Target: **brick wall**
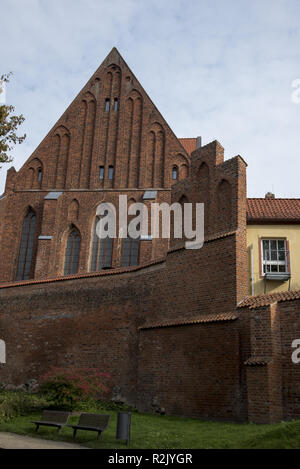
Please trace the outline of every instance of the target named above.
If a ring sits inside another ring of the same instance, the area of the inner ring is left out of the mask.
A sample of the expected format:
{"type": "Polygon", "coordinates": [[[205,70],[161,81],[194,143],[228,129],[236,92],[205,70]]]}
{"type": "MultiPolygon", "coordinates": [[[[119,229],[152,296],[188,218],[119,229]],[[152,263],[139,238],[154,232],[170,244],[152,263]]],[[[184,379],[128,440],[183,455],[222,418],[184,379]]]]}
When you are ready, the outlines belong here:
{"type": "MultiPolygon", "coordinates": [[[[112,374],[114,386],[118,386],[126,401],[150,412],[161,405],[169,413],[223,419],[247,419],[243,350],[240,337],[248,336],[238,321],[139,332],[139,327],[154,321],[171,321],[234,311],[241,296],[247,293],[243,289],[246,267],[240,260],[246,251],[244,234],[246,222],[245,201],[241,195],[241,187],[245,187],[245,165],[239,157],[224,165],[225,171],[213,166],[219,146],[214,142],[203,149],[212,174],[206,185],[212,200],[205,209],[209,223],[206,232],[206,240],[202,249],[186,250],[182,245],[172,246],[166,256],[167,245],[163,246],[159,240],[149,244],[145,241],[145,256],[151,264],[126,271],[116,269],[104,274],[84,275],[87,268],[91,233],[90,229],[94,206],[98,200],[99,194],[84,191],[77,196],[78,206],[72,193],[64,193],[57,201],[47,200],[40,209],[40,234],[53,236],[50,249],[51,255],[48,259],[46,240],[39,240],[36,267],[39,279],[33,282],[3,284],[0,288],[0,327],[7,346],[7,365],[1,369],[1,381],[19,384],[31,378],[38,378],[53,365],[97,366],[112,374]],[[78,276],[68,279],[57,276],[61,271],[65,231],[64,226],[73,221],[82,233],[82,251],[78,276]],[[224,228],[218,231],[215,222],[219,212],[217,193],[220,180],[226,178],[231,185],[228,205],[231,209],[223,214],[224,228]],[[160,389],[150,386],[151,376],[161,383],[160,389]],[[177,380],[185,384],[175,392],[174,385],[177,380]],[[202,363],[195,381],[196,363],[202,363]],[[166,260],[155,261],[162,255],[166,260]],[[91,207],[83,211],[80,206],[91,207]]],[[[159,201],[166,201],[171,197],[174,202],[184,195],[190,202],[206,202],[197,192],[198,179],[192,177],[173,186],[172,191],[164,190],[158,191],[159,201]]],[[[37,191],[34,208],[39,209],[41,193],[37,191]]],[[[129,193],[137,200],[143,193],[136,190],[129,193]]],[[[111,200],[119,194],[115,191],[110,191],[111,200]]],[[[20,194],[14,194],[20,197],[20,213],[23,208],[20,194]]]]}
{"type": "Polygon", "coordinates": [[[130,272],[105,274],[92,277],[53,281],[49,280],[25,285],[0,288],[0,327],[7,346],[7,365],[1,369],[1,381],[19,384],[31,378],[37,378],[52,365],[98,366],[113,376],[113,384],[121,387],[121,392],[127,401],[147,410],[152,411],[152,400],[157,397],[157,390],[147,386],[151,369],[155,368],[155,375],[162,385],[158,401],[171,413],[232,419],[240,416],[239,409],[242,405],[240,394],[240,378],[239,333],[235,322],[178,328],[160,331],[138,332],[139,327],[152,321],[171,320],[230,311],[234,309],[236,302],[234,249],[236,242],[236,235],[230,235],[206,243],[201,250],[178,250],[170,253],[165,262],[154,263],[147,267],[134,269],[130,272]],[[187,383],[177,394],[173,391],[171,402],[167,405],[170,387],[177,379],[176,373],[180,373],[180,381],[187,383]],[[192,377],[196,369],[196,363],[202,363],[196,380],[199,384],[203,378],[202,387],[192,390],[192,377]],[[204,414],[208,388],[211,388],[210,403],[204,414]],[[198,401],[186,405],[197,389],[198,401]],[[168,365],[171,374],[165,376],[168,365]],[[179,350],[173,349],[176,341],[179,350]],[[161,353],[160,363],[156,360],[161,353]],[[146,396],[141,402],[140,395],[146,396]]]}
{"type": "Polygon", "coordinates": [[[138,329],[152,322],[164,322],[232,312],[247,293],[246,230],[246,164],[240,156],[224,161],[224,148],[216,141],[196,150],[190,158],[117,51],[113,50],[19,172],[9,171],[5,197],[0,202],[1,236],[0,295],[0,331],[7,345],[7,365],[1,368],[0,380],[19,384],[31,378],[38,378],[52,365],[98,366],[113,376],[113,382],[127,401],[149,411],[162,405],[168,413],[227,419],[247,419],[246,371],[243,362],[249,348],[249,323],[243,320],[144,330],[138,329]],[[120,270],[122,252],[119,239],[114,241],[113,271],[89,276],[92,235],[97,204],[102,201],[111,202],[118,208],[118,195],[127,194],[130,203],[141,201],[146,188],[157,189],[156,202],[197,202],[205,204],[205,244],[201,250],[185,250],[181,240],[141,241],[140,268],[120,270]],[[14,284],[23,222],[29,207],[37,214],[34,282],[14,284]],[[62,278],[67,236],[73,225],[80,231],[81,245],[78,276],[62,278]],[[54,190],[63,192],[57,200],[45,200],[46,193],[54,190]],[[174,185],[171,176],[174,164],[179,168],[179,179],[174,185]],[[99,165],[104,167],[105,180],[99,180],[99,165]],[[109,166],[114,166],[114,177],[108,180],[109,166]],[[109,98],[111,107],[106,112],[106,102],[109,98]],[[41,235],[52,239],[37,239],[41,235]]]}
{"type": "Polygon", "coordinates": [[[248,419],[256,423],[270,423],[285,420],[299,418],[300,414],[300,398],[299,377],[300,369],[299,364],[292,363],[292,341],[300,338],[300,323],[299,319],[300,309],[300,300],[289,300],[291,301],[275,302],[269,305],[251,309],[240,309],[240,320],[250,319],[250,333],[251,343],[248,356],[245,364],[247,372],[248,419]]]}
{"type": "Polygon", "coordinates": [[[158,328],[147,330],[141,330],[139,344],[138,393],[138,403],[141,410],[148,412],[164,412],[168,414],[190,416],[214,419],[241,420],[245,419],[241,394],[240,373],[241,367],[239,351],[239,326],[238,321],[230,322],[179,326],[158,328]]]}
{"type": "Polygon", "coordinates": [[[278,304],[280,315],[281,341],[281,352],[282,356],[281,360],[282,378],[282,397],[283,413],[284,419],[300,419],[300,364],[294,364],[291,359],[292,353],[295,349],[291,346],[294,339],[300,339],[300,300],[295,300],[278,304]]]}

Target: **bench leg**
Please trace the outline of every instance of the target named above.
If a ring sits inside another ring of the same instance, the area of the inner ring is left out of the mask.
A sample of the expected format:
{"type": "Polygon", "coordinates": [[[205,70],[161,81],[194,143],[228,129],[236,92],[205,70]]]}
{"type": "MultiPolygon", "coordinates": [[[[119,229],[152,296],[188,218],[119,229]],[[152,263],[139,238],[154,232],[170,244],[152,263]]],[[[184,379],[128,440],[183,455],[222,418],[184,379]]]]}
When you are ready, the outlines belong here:
{"type": "Polygon", "coordinates": [[[37,424],[36,424],[36,431],[37,433],[39,429],[39,425],[37,424]]]}
{"type": "Polygon", "coordinates": [[[101,431],[98,431],[98,434],[97,439],[100,440],[101,436],[101,431]]]}
{"type": "Polygon", "coordinates": [[[62,429],[62,427],[58,427],[58,434],[60,434],[62,429]]]}
{"type": "Polygon", "coordinates": [[[74,429],[73,432],[73,439],[75,439],[76,438],[77,430],[78,429],[74,429]]]}

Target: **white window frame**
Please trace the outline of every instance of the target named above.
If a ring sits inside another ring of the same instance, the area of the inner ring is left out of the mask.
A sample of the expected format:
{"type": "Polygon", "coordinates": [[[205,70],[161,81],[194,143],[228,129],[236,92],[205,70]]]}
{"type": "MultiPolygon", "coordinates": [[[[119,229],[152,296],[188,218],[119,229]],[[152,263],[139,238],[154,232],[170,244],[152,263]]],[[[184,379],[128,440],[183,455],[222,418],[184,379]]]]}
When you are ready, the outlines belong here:
{"type": "Polygon", "coordinates": [[[284,238],[261,238],[261,268],[262,276],[265,276],[267,274],[276,274],[280,275],[289,273],[289,254],[287,240],[284,238]],[[284,243],[284,249],[280,249],[278,242],[284,243]],[[285,266],[285,270],[280,271],[278,266],[285,266]],[[264,270],[264,266],[270,266],[270,271],[265,270],[264,270]],[[264,242],[268,242],[268,249],[265,249],[264,242]],[[277,270],[271,270],[273,266],[277,266],[277,270]],[[270,243],[276,243],[276,249],[274,249],[275,246],[270,243]],[[268,254],[265,256],[266,252],[268,254]]]}

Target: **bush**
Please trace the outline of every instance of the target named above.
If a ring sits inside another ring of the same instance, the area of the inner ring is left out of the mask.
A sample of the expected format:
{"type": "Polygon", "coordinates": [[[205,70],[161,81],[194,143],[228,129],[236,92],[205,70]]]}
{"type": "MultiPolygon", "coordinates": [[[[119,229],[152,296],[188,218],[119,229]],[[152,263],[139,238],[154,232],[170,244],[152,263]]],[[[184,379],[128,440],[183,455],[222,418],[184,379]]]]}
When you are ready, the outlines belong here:
{"type": "Polygon", "coordinates": [[[125,412],[136,412],[136,408],[133,407],[124,403],[119,402],[107,401],[100,401],[99,404],[99,408],[102,410],[108,411],[125,412]]]}
{"type": "Polygon", "coordinates": [[[11,420],[18,416],[30,414],[39,411],[44,408],[48,406],[48,402],[45,397],[37,394],[29,394],[25,392],[9,391],[0,391],[0,422],[6,422],[11,420]]]}
{"type": "Polygon", "coordinates": [[[117,403],[110,401],[97,400],[93,398],[89,398],[82,401],[77,401],[73,410],[85,412],[92,412],[94,413],[106,411],[127,412],[135,412],[136,410],[135,408],[126,404],[122,403],[117,403]]]}
{"type": "Polygon", "coordinates": [[[89,399],[93,399],[105,396],[109,391],[108,385],[102,382],[110,380],[110,375],[106,374],[95,368],[77,368],[73,367],[67,368],[63,368],[51,367],[50,371],[40,378],[40,389],[51,402],[52,400],[52,407],[67,410],[73,410],[78,402],[89,399]]]}

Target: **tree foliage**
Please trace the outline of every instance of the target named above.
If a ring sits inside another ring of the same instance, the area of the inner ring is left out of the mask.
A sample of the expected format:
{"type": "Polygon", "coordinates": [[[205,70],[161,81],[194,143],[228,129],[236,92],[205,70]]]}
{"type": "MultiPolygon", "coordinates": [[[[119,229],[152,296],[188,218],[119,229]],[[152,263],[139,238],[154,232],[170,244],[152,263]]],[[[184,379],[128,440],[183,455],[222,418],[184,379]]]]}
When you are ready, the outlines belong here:
{"type": "MultiPolygon", "coordinates": [[[[14,115],[15,108],[11,105],[2,104],[0,107],[0,163],[7,163],[12,161],[12,158],[9,154],[15,144],[20,144],[26,139],[26,133],[22,136],[17,136],[17,130],[20,125],[24,122],[24,115],[14,115]]],[[[9,82],[12,74],[11,72],[0,77],[0,93],[4,92],[4,84],[9,82]]]]}

